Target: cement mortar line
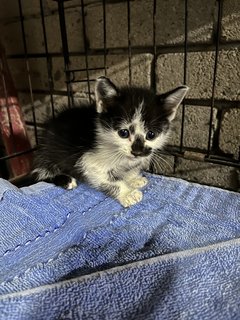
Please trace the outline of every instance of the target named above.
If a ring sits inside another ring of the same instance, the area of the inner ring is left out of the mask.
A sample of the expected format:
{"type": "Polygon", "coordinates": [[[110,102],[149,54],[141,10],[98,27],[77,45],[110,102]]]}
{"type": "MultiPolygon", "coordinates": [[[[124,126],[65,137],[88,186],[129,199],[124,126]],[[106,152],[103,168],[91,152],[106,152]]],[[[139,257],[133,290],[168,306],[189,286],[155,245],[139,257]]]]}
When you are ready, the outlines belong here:
{"type": "MultiPolygon", "coordinates": [[[[2,24],[6,25],[18,22],[20,22],[20,17],[18,16],[11,16],[13,17],[4,18],[0,18],[0,25],[2,24]]],[[[24,21],[36,19],[41,19],[40,8],[38,12],[30,14],[25,14],[24,17],[24,21]]],[[[59,14],[58,13],[58,9],[53,9],[45,8],[44,13],[44,17],[46,17],[59,14]]],[[[102,0],[92,0],[94,1],[85,4],[83,8],[98,6],[102,4],[102,0]]],[[[78,10],[80,9],[81,11],[81,5],[80,3],[78,4],[68,5],[65,9],[66,14],[68,10],[72,10],[74,9],[78,10]]],[[[126,1],[124,0],[106,0],[107,5],[108,4],[112,4],[123,3],[126,1]]],[[[130,0],[131,3],[135,0],[130,0]]],[[[57,6],[57,2],[56,0],[56,4],[57,6]]]]}
{"type": "MultiPolygon", "coordinates": [[[[173,45],[165,45],[167,46],[161,45],[156,47],[157,51],[157,56],[164,54],[180,53],[184,53],[184,48],[183,44],[177,44],[173,45]]],[[[215,43],[201,43],[197,44],[188,44],[188,52],[208,52],[215,51],[215,43]]],[[[141,47],[131,46],[132,54],[153,54],[154,50],[153,46],[145,46],[141,47]]],[[[106,48],[106,55],[124,55],[128,56],[128,47],[120,47],[118,48],[106,48]]],[[[220,42],[220,51],[225,49],[240,48],[240,40],[233,40],[235,41],[224,42],[220,42]]],[[[88,55],[93,56],[104,55],[104,49],[94,49],[88,48],[88,55]]],[[[30,53],[26,56],[29,58],[46,58],[46,54],[43,52],[39,53],[30,53]]],[[[10,54],[6,56],[9,59],[21,59],[25,58],[25,54],[10,54]]],[[[78,51],[76,52],[70,52],[69,55],[70,57],[81,56],[85,56],[85,52],[78,51]]],[[[62,57],[62,52],[49,52],[49,57],[55,58],[62,57]]]]}
{"type": "MultiPolygon", "coordinates": [[[[215,102],[214,107],[217,109],[240,109],[240,101],[236,100],[215,99],[215,102]]],[[[186,106],[191,105],[189,106],[209,107],[211,106],[211,101],[210,97],[209,99],[186,98],[185,101],[186,106]]],[[[33,89],[33,93],[36,94],[50,95],[50,90],[38,89],[33,89]]],[[[58,96],[67,96],[67,91],[61,90],[54,90],[53,89],[52,94],[58,96]]],[[[30,89],[18,89],[19,94],[20,93],[28,93],[30,89]]],[[[73,92],[74,94],[77,92],[73,92]]]]}

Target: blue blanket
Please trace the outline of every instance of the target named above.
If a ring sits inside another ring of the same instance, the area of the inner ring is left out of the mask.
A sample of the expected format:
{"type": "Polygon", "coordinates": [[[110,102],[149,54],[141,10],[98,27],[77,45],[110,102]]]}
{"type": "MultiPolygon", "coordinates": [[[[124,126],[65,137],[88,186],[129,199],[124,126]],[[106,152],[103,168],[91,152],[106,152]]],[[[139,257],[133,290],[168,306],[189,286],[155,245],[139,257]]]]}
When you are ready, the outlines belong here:
{"type": "Polygon", "coordinates": [[[118,202],[83,184],[74,190],[66,191],[46,183],[39,183],[30,187],[19,189],[3,179],[0,184],[0,319],[171,319],[240,319],[240,198],[239,194],[222,190],[189,183],[178,179],[147,175],[149,183],[144,190],[144,197],[142,202],[128,209],[122,207],[118,202]]]}

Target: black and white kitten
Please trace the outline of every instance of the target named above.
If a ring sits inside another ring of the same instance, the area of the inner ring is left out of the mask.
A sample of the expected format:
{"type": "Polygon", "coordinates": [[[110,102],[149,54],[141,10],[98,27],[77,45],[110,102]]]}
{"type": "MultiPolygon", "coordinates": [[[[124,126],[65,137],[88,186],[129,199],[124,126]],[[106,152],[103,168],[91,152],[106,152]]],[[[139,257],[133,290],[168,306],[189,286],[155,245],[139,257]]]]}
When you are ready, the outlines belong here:
{"type": "Polygon", "coordinates": [[[101,77],[96,80],[95,91],[96,102],[86,106],[69,108],[59,113],[56,118],[47,122],[40,143],[39,149],[36,153],[34,174],[37,176],[37,180],[44,180],[52,182],[67,189],[71,189],[77,187],[77,180],[86,182],[95,188],[102,191],[116,199],[126,208],[142,200],[142,193],[139,189],[147,184],[147,178],[140,176],[140,171],[148,166],[155,152],[163,147],[169,136],[170,123],[174,118],[178,107],[188,90],[188,86],[181,86],[167,93],[160,95],[156,95],[148,89],[133,87],[126,87],[118,88],[107,78],[101,77]]]}

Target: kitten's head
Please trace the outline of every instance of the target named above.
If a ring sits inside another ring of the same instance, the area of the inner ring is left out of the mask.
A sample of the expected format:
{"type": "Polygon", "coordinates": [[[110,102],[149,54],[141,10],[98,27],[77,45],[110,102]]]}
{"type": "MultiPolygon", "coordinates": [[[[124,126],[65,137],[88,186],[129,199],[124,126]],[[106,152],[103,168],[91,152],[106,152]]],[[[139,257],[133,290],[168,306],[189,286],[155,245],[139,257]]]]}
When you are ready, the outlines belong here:
{"type": "Polygon", "coordinates": [[[132,160],[136,159],[149,157],[155,151],[162,148],[167,141],[169,134],[170,125],[176,114],[177,109],[186,94],[188,90],[188,86],[181,86],[171,91],[161,95],[155,95],[151,90],[134,87],[126,87],[118,88],[107,78],[101,77],[97,79],[95,89],[96,105],[99,116],[99,122],[98,133],[100,142],[105,146],[112,148],[112,152],[118,152],[121,156],[132,160]]]}

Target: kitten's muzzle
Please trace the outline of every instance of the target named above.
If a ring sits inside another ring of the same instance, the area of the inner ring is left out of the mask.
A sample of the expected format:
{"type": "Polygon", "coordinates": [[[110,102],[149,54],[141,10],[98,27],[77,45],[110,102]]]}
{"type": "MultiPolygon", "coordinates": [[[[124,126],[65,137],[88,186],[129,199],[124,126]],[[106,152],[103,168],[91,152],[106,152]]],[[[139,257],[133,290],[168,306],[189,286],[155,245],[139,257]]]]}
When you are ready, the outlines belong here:
{"type": "Polygon", "coordinates": [[[136,157],[145,157],[151,154],[151,148],[145,148],[141,150],[132,150],[131,153],[133,155],[136,157]]]}
{"type": "Polygon", "coordinates": [[[141,157],[148,156],[151,152],[151,148],[147,147],[144,146],[144,141],[142,137],[140,136],[136,138],[132,145],[132,149],[131,152],[135,157],[141,157]]]}

